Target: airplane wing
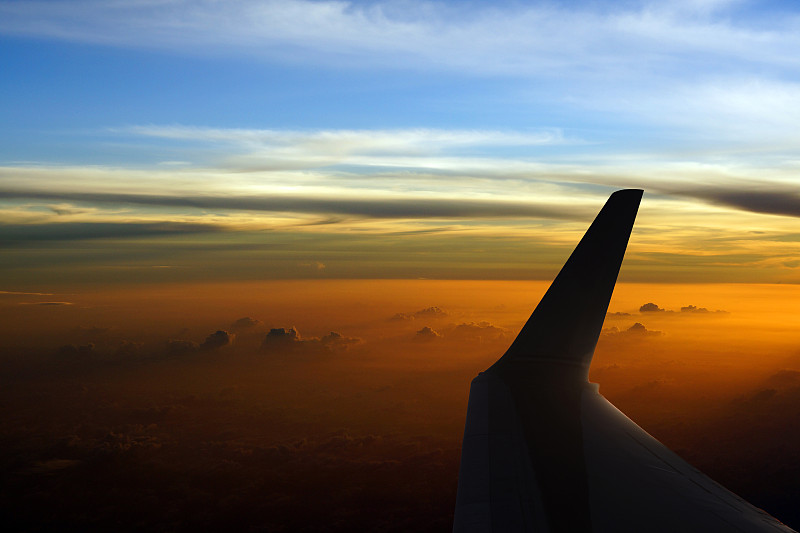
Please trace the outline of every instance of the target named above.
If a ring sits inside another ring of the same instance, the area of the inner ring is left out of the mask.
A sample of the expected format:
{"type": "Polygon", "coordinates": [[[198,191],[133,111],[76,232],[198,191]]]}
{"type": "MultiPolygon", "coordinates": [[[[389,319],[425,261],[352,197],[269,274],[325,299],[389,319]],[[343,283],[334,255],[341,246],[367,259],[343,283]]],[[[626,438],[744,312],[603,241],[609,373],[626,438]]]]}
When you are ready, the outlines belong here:
{"type": "Polygon", "coordinates": [[[463,443],[453,532],[458,533],[517,532],[571,533],[678,532],[792,532],[788,527],[719,485],[674,454],[609,403],[588,380],[588,371],[642,195],[642,190],[621,190],[612,194],[507,352],[495,364],[472,380],[463,443]]]}

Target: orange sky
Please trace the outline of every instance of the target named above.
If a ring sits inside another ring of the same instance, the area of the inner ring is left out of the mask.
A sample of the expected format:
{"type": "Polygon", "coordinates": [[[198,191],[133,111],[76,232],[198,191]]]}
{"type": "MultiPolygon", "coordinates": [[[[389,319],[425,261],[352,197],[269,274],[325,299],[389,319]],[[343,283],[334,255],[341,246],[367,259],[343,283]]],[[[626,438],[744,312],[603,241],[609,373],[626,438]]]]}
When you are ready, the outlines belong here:
{"type": "MultiPolygon", "coordinates": [[[[201,505],[216,519],[254,523],[278,516],[283,524],[324,523],[332,513],[347,511],[361,518],[395,512],[416,523],[432,520],[449,529],[469,382],[503,353],[547,287],[547,282],[398,280],[291,280],[266,282],[160,284],[128,287],[111,286],[48,294],[0,294],[1,380],[0,417],[6,456],[13,457],[15,504],[21,516],[37,516],[41,491],[60,504],[59,520],[81,519],[103,508],[116,517],[135,502],[155,524],[168,519],[158,501],[183,492],[180,481],[188,478],[199,491],[170,502],[176,508],[201,505]],[[327,475],[343,480],[350,492],[306,515],[296,507],[329,482],[327,475]],[[109,493],[106,481],[92,482],[97,494],[69,476],[94,469],[109,473],[120,492],[109,493]],[[163,495],[151,503],[134,481],[144,467],[163,495]],[[300,336],[276,338],[269,329],[295,327],[300,336]],[[242,507],[230,507],[223,496],[233,489],[242,507]],[[97,456],[117,458],[112,466],[93,466],[97,456]],[[375,495],[366,509],[362,493],[375,495]]],[[[763,486],[756,481],[758,471],[773,479],[797,453],[784,442],[793,438],[800,386],[800,339],[798,333],[800,286],[729,284],[619,284],[598,346],[590,376],[607,398],[640,425],[694,464],[780,518],[791,517],[793,484],[763,486]],[[782,496],[764,501],[770,487],[782,496]],[[657,311],[639,311],[648,302],[657,311]]]]}
{"type": "MultiPolygon", "coordinates": [[[[397,280],[288,280],[264,282],[163,284],[129,287],[92,287],[73,292],[38,294],[2,293],[0,299],[5,339],[22,344],[56,343],[79,330],[103,332],[96,340],[88,332],[86,339],[109,351],[122,339],[154,341],[178,337],[201,342],[206,335],[218,329],[227,330],[235,319],[248,316],[261,321],[262,331],[269,327],[296,327],[303,336],[319,337],[333,331],[363,339],[367,344],[397,337],[409,337],[426,325],[437,331],[465,323],[487,322],[503,330],[509,342],[535,306],[548,284],[542,282],[397,280]],[[444,310],[441,316],[423,316],[401,320],[388,320],[396,314],[409,314],[434,306],[444,310]]],[[[629,314],[607,317],[606,326],[623,330],[640,321],[648,329],[664,333],[651,342],[672,347],[678,358],[695,359],[698,352],[713,354],[735,353],[728,362],[753,361],[755,356],[790,353],[800,342],[798,334],[800,286],[791,285],[715,284],[653,284],[619,283],[608,311],[629,314]],[[640,306],[651,301],[666,311],[639,313],[640,306]],[[680,311],[689,306],[708,309],[709,313],[680,311]]],[[[500,341],[495,347],[498,357],[504,346],[500,341]]]]}

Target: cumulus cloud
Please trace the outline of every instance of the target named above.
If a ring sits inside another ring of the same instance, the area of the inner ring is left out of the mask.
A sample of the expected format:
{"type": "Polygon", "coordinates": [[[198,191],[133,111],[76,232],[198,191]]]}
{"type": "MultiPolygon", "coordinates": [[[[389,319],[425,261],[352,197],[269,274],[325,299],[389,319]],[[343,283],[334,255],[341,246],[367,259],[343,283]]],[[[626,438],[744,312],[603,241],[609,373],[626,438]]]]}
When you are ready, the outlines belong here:
{"type": "Polygon", "coordinates": [[[272,328],[267,334],[262,343],[262,349],[269,350],[290,350],[294,349],[296,343],[301,341],[299,334],[296,329],[292,327],[293,328],[272,328]]]}
{"type": "Polygon", "coordinates": [[[414,313],[415,318],[439,318],[444,317],[449,314],[437,306],[432,306],[427,308],[420,310],[414,313]]]}
{"type": "Polygon", "coordinates": [[[693,305],[689,305],[680,308],[680,311],[684,313],[688,312],[689,313],[708,313],[709,311],[708,309],[703,307],[699,308],[693,305]]]}
{"type": "MultiPolygon", "coordinates": [[[[712,311],[705,307],[699,307],[692,304],[680,307],[680,314],[687,315],[699,315],[726,314],[729,312],[719,309],[712,311]]],[[[639,307],[639,314],[661,314],[673,316],[678,316],[676,311],[663,308],[652,302],[648,302],[639,307]]],[[[625,312],[615,312],[605,314],[609,318],[621,318],[633,316],[633,314],[625,312]]]]}
{"type": "Polygon", "coordinates": [[[230,344],[233,340],[233,335],[223,330],[219,330],[206,337],[203,343],[199,347],[200,350],[208,350],[206,351],[216,350],[222,347],[230,344]]]}
{"type": "Polygon", "coordinates": [[[331,331],[328,335],[324,336],[320,339],[320,343],[327,349],[331,351],[343,351],[348,349],[352,345],[360,343],[362,339],[356,338],[346,337],[336,332],[331,331]]]}
{"type": "Polygon", "coordinates": [[[680,307],[680,313],[701,314],[728,314],[728,312],[723,310],[718,309],[712,312],[708,309],[704,307],[699,307],[692,305],[680,307]]]}
{"type": "Polygon", "coordinates": [[[639,309],[641,313],[664,312],[666,309],[660,308],[657,304],[650,302],[642,305],[639,309]]]}
{"type": "Polygon", "coordinates": [[[217,350],[232,343],[235,335],[224,330],[217,330],[206,337],[203,342],[199,344],[193,341],[184,339],[171,339],[166,342],[166,351],[168,355],[176,356],[189,354],[204,351],[209,352],[217,350]]]}
{"type": "MultiPolygon", "coordinates": [[[[687,315],[727,314],[727,311],[721,310],[710,311],[708,308],[695,306],[695,305],[689,305],[680,307],[680,313],[687,315]]],[[[648,314],[663,313],[669,315],[673,315],[676,311],[664,309],[651,301],[640,306],[639,312],[643,314],[648,314]]],[[[608,313],[607,317],[619,317],[632,316],[628,313],[618,313],[608,313]]]]}
{"type": "Polygon", "coordinates": [[[447,317],[449,313],[437,306],[432,306],[410,313],[398,313],[392,316],[389,320],[404,321],[418,319],[437,319],[447,317]]]}
{"type": "Polygon", "coordinates": [[[636,322],[627,329],[621,330],[616,327],[605,328],[602,333],[608,338],[627,339],[631,339],[640,338],[661,336],[663,332],[655,330],[648,330],[642,323],[636,322]]]}
{"type": "Polygon", "coordinates": [[[262,343],[262,350],[273,352],[296,353],[339,353],[347,350],[353,345],[360,343],[362,339],[346,337],[337,332],[332,332],[320,338],[302,338],[295,328],[271,328],[262,343]]]}
{"type": "Polygon", "coordinates": [[[426,326],[416,332],[414,338],[415,341],[428,342],[439,339],[442,337],[440,334],[428,326],[426,326]]]}
{"type": "Polygon", "coordinates": [[[636,322],[626,330],[626,333],[637,335],[659,335],[662,333],[659,331],[648,330],[642,323],[636,322]]]}

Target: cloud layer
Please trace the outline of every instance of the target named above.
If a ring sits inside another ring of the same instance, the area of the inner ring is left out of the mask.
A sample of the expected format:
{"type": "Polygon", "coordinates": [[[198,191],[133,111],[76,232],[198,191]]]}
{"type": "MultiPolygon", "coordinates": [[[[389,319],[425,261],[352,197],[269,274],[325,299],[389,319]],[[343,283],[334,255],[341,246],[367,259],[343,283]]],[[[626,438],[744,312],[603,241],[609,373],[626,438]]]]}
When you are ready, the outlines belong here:
{"type": "Polygon", "coordinates": [[[100,44],[175,50],[185,53],[210,53],[213,48],[275,60],[287,59],[319,62],[332,59],[352,66],[376,63],[387,56],[394,58],[394,67],[447,67],[478,73],[547,73],[560,76],[567,68],[585,67],[599,75],[603,69],[618,72],[644,67],[665,71],[674,68],[675,60],[692,53],[718,59],[721,65],[732,59],[773,66],[796,65],[796,58],[784,45],[797,42],[796,19],[777,12],[767,20],[747,20],[751,13],[738,2],[637,2],[560,6],[556,4],[472,4],[468,11],[446,2],[370,2],[283,0],[261,2],[246,0],[222,4],[210,1],[134,2],[101,3],[84,0],[69,3],[33,2],[2,2],[2,32],[100,44]]]}

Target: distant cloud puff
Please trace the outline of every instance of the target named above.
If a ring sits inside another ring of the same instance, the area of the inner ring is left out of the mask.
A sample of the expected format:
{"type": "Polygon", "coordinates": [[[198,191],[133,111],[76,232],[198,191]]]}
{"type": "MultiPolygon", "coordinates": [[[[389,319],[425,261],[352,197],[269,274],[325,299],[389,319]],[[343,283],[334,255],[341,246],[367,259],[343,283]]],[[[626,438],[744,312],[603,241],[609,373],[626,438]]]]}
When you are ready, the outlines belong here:
{"type": "Polygon", "coordinates": [[[699,308],[693,305],[688,305],[690,306],[685,306],[680,308],[681,313],[682,312],[697,313],[709,313],[708,309],[703,307],[699,308]]]}
{"type": "Polygon", "coordinates": [[[414,341],[419,341],[426,342],[435,340],[441,338],[440,334],[431,328],[426,326],[421,329],[417,331],[414,337],[414,341]]]}
{"type": "Polygon", "coordinates": [[[708,309],[704,307],[698,307],[693,305],[689,305],[680,308],[681,313],[704,314],[728,314],[727,311],[717,309],[717,310],[712,312],[708,309]]]}
{"type": "Polygon", "coordinates": [[[359,343],[362,339],[346,337],[336,332],[331,332],[321,338],[315,338],[303,339],[295,328],[271,328],[262,343],[262,350],[293,353],[311,353],[318,352],[322,353],[341,352],[346,351],[352,345],[359,343]]]}
{"type": "Polygon", "coordinates": [[[648,330],[642,323],[636,322],[628,328],[623,331],[616,327],[607,328],[603,330],[603,334],[607,337],[614,338],[632,338],[653,337],[662,335],[662,331],[652,330],[648,330]]]}
{"type": "Polygon", "coordinates": [[[208,336],[205,340],[199,347],[200,350],[215,350],[232,343],[233,335],[223,330],[218,330],[208,336]]]}
{"type": "Polygon", "coordinates": [[[340,351],[348,349],[350,345],[356,344],[362,341],[361,339],[355,338],[345,337],[336,332],[330,332],[328,335],[324,336],[320,339],[320,343],[329,350],[334,351],[340,351]]]}
{"type": "Polygon", "coordinates": [[[293,343],[301,341],[299,334],[295,328],[271,328],[262,343],[262,349],[289,349],[293,348],[293,343]]]}
{"type": "Polygon", "coordinates": [[[659,331],[655,331],[649,330],[642,324],[636,321],[631,327],[626,330],[626,333],[640,335],[659,335],[662,333],[659,331]]]}
{"type": "Polygon", "coordinates": [[[419,318],[431,319],[442,318],[449,316],[447,312],[437,306],[430,306],[432,307],[425,308],[412,313],[398,313],[392,316],[390,319],[396,321],[413,320],[419,318]]]}
{"type": "Polygon", "coordinates": [[[433,318],[444,317],[448,314],[438,306],[432,306],[427,308],[420,310],[414,313],[415,318],[433,318]]]}
{"type": "MultiPolygon", "coordinates": [[[[728,312],[723,310],[710,311],[708,308],[695,306],[696,305],[689,305],[680,307],[680,313],[685,314],[694,314],[698,315],[711,314],[728,314],[728,312]]],[[[676,311],[665,309],[652,302],[648,302],[639,307],[639,312],[643,314],[652,313],[663,313],[667,315],[675,315],[676,311]]],[[[620,318],[633,316],[633,313],[623,312],[606,313],[607,318],[620,318]]]]}

